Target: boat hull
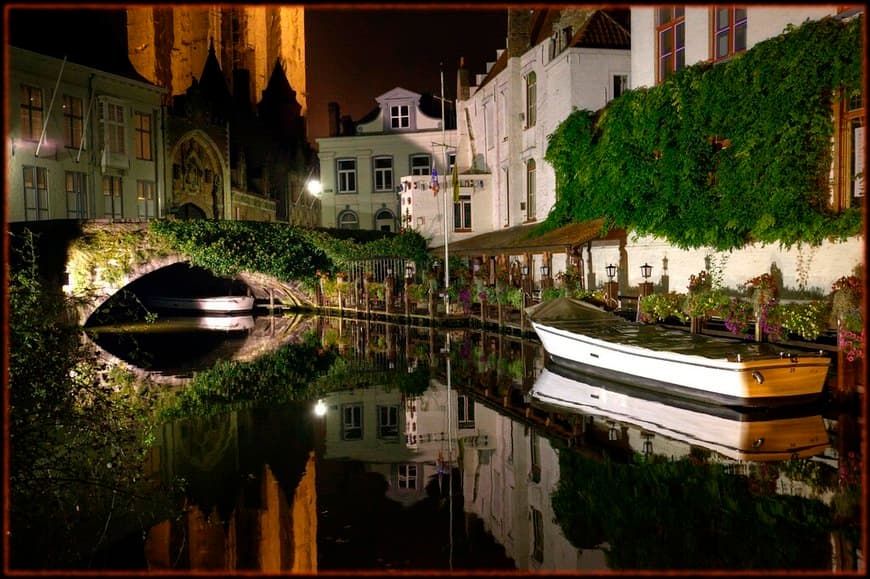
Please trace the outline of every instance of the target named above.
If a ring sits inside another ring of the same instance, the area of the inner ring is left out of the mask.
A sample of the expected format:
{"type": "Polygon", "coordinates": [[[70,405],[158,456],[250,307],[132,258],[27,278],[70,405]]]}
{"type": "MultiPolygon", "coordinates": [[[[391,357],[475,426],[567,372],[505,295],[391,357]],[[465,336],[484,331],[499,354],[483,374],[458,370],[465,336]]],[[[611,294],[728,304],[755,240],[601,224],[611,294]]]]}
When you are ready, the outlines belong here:
{"type": "Polygon", "coordinates": [[[758,406],[803,403],[819,397],[822,393],[830,364],[829,358],[813,353],[775,351],[771,344],[747,344],[720,338],[709,338],[627,322],[614,316],[610,319],[595,311],[589,321],[563,320],[553,322],[532,318],[531,323],[549,356],[559,364],[573,367],[585,373],[635,385],[722,404],[738,406],[758,406]]]}
{"type": "Polygon", "coordinates": [[[188,297],[151,296],[143,300],[148,306],[157,309],[201,312],[216,313],[235,313],[252,311],[254,306],[254,298],[250,296],[224,296],[192,298],[188,297]]]}

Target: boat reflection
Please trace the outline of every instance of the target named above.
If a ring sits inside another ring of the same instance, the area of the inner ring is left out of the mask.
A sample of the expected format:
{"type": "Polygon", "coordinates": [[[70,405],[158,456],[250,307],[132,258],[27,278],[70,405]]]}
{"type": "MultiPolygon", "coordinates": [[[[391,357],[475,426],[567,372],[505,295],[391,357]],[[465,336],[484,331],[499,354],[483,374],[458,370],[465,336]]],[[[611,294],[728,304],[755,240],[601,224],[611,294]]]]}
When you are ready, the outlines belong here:
{"type": "Polygon", "coordinates": [[[530,393],[532,403],[546,408],[567,409],[588,415],[604,417],[610,421],[609,439],[613,440],[627,433],[618,433],[617,423],[629,427],[628,432],[632,431],[636,450],[645,454],[652,453],[652,435],[658,434],[669,439],[670,454],[679,453],[679,446],[672,442],[702,447],[733,460],[744,461],[779,461],[813,456],[823,453],[830,443],[821,412],[817,406],[805,406],[786,409],[766,409],[762,411],[743,411],[723,406],[706,404],[665,396],[658,396],[647,391],[581,374],[549,363],[540,374],[530,393]]]}
{"type": "Polygon", "coordinates": [[[147,332],[152,333],[172,333],[190,331],[246,331],[254,328],[254,319],[252,315],[207,315],[205,316],[183,316],[161,317],[153,322],[136,322],[90,327],[90,331],[96,334],[131,333],[147,332]]]}

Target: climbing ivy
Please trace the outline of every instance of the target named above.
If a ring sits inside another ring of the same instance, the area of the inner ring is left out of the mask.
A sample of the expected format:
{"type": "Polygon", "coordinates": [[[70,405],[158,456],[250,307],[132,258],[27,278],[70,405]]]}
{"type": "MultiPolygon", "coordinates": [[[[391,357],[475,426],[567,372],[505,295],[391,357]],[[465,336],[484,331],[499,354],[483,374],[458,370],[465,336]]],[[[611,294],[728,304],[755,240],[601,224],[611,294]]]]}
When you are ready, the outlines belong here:
{"type": "Polygon", "coordinates": [[[271,275],[280,280],[313,280],[318,272],[343,270],[351,260],[375,257],[399,257],[414,260],[420,265],[428,262],[425,239],[416,232],[408,232],[395,235],[382,232],[356,232],[349,234],[341,230],[321,230],[290,227],[285,224],[266,222],[164,219],[150,222],[149,231],[165,239],[178,251],[190,256],[192,264],[205,268],[220,276],[231,276],[241,271],[253,271],[271,275]]]}
{"type": "Polygon", "coordinates": [[[683,249],[705,246],[727,251],[753,242],[778,243],[786,247],[803,242],[816,246],[826,239],[844,239],[861,231],[861,208],[835,213],[827,207],[833,130],[833,104],[839,95],[859,94],[862,84],[862,17],[844,23],[831,17],[787,28],[785,33],[765,41],[722,64],[701,63],[682,69],[661,85],[626,92],[599,111],[574,110],[550,137],[545,158],[554,168],[557,179],[557,201],[539,233],[571,222],[605,218],[604,228],[620,227],[660,237],[683,249]]]}

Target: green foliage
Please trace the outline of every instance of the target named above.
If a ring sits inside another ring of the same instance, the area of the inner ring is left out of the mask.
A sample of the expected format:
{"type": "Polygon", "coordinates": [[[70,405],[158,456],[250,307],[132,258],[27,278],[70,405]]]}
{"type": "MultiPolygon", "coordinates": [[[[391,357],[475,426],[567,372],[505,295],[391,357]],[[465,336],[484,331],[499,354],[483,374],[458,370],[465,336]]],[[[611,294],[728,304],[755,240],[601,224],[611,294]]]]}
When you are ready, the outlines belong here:
{"type": "Polygon", "coordinates": [[[692,460],[638,459],[632,464],[593,461],[575,452],[564,451],[559,454],[561,478],[552,496],[554,514],[566,538],[577,548],[595,548],[607,542],[606,558],[610,569],[821,569],[830,567],[830,549],[827,539],[833,525],[829,509],[820,501],[780,495],[769,489],[753,490],[757,484],[766,481],[770,473],[752,472],[749,479],[727,473],[725,464],[694,464],[692,460]]]}
{"type": "Polygon", "coordinates": [[[664,321],[670,318],[675,318],[680,321],[684,322],[688,321],[688,316],[684,313],[686,298],[686,294],[682,294],[674,292],[668,293],[655,293],[645,297],[640,302],[640,310],[642,314],[646,314],[658,321],[664,321]]]}
{"type": "Polygon", "coordinates": [[[780,326],[789,333],[795,334],[807,340],[814,340],[828,328],[828,321],[830,314],[830,302],[823,300],[816,300],[811,302],[779,303],[772,311],[770,318],[772,322],[780,326]]]}
{"type": "Polygon", "coordinates": [[[428,284],[416,284],[412,283],[407,286],[406,289],[411,300],[419,302],[424,302],[428,300],[430,289],[428,284]]]}
{"type": "Polygon", "coordinates": [[[827,239],[844,239],[861,231],[861,208],[851,208],[837,215],[827,208],[833,127],[832,102],[841,89],[848,95],[862,89],[862,17],[843,23],[831,17],[805,24],[758,44],[745,53],[720,64],[701,63],[681,70],[659,86],[628,91],[597,114],[576,109],[550,137],[545,158],[553,165],[557,178],[557,201],[541,230],[552,229],[570,222],[606,218],[605,228],[620,227],[660,237],[681,248],[711,247],[721,251],[740,247],[752,242],[817,245],[827,239]]]}
{"type": "Polygon", "coordinates": [[[93,350],[82,341],[79,328],[68,320],[66,303],[61,295],[47,291],[39,280],[32,236],[26,231],[15,243],[20,265],[10,270],[9,297],[9,372],[8,399],[9,459],[8,468],[11,566],[15,568],[63,569],[87,567],[94,552],[106,545],[113,534],[139,528],[143,533],[153,524],[169,515],[168,492],[145,481],[143,462],[151,440],[152,422],[148,397],[134,391],[132,380],[101,363],[93,350]],[[139,511],[138,521],[131,513],[139,511]]]}

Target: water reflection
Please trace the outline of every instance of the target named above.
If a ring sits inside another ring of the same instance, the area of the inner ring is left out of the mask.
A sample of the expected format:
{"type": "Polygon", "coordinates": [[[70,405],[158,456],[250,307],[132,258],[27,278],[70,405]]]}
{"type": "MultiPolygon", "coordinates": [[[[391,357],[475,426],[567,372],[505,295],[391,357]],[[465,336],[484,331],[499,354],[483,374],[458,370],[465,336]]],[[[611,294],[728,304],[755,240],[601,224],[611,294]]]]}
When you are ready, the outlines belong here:
{"type": "MultiPolygon", "coordinates": [[[[332,318],[306,318],[304,328],[311,332],[322,364],[297,377],[305,385],[277,384],[273,388],[304,388],[307,398],[293,402],[246,398],[244,405],[219,397],[162,426],[147,469],[154,477],[186,481],[183,517],[153,525],[144,548],[150,569],[254,570],[268,572],[343,569],[510,569],[540,571],[582,571],[628,569],[730,569],[849,570],[863,568],[860,516],[861,492],[858,417],[817,406],[788,415],[752,416],[666,404],[552,372],[538,343],[480,330],[444,330],[332,318]],[[590,398],[572,408],[539,400],[561,388],[579,388],[590,398]],[[326,410],[320,417],[313,412],[318,400],[326,410]]],[[[294,347],[293,339],[271,350],[265,338],[260,347],[275,354],[294,347]]]]}

